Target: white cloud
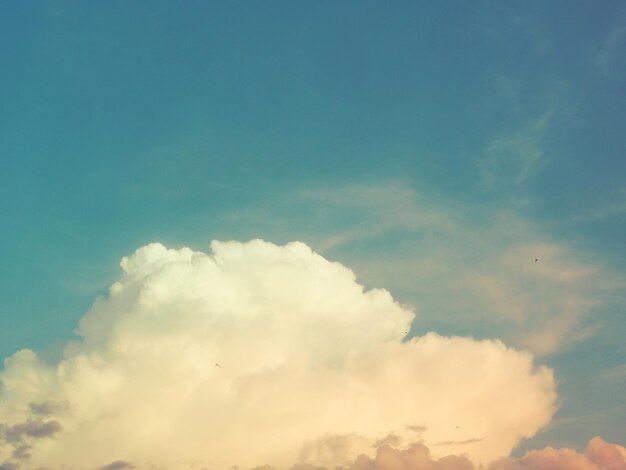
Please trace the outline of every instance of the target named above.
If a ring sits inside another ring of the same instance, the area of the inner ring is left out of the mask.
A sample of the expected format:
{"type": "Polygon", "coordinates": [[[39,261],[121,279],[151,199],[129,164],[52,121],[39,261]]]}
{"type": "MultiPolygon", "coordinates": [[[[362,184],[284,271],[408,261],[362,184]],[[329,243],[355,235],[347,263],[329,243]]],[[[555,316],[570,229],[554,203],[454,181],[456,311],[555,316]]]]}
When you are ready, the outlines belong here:
{"type": "Polygon", "coordinates": [[[591,321],[591,313],[611,301],[611,297],[624,285],[623,279],[571,243],[561,242],[543,232],[537,225],[515,213],[498,205],[474,205],[469,202],[429,198],[402,182],[393,181],[385,183],[301,192],[300,197],[314,201],[316,212],[307,225],[296,218],[290,221],[295,226],[305,226],[304,232],[292,234],[319,233],[312,241],[317,247],[328,249],[350,263],[368,285],[386,285],[401,298],[417,307],[420,314],[415,325],[422,332],[427,325],[446,323],[458,331],[503,338],[508,342],[543,355],[559,352],[589,337],[604,320],[598,316],[591,321]],[[342,220],[350,220],[349,230],[340,226],[342,220]],[[375,242],[376,250],[368,249],[375,242]]]}
{"type": "MultiPolygon", "coordinates": [[[[608,443],[598,436],[590,440],[584,453],[568,448],[557,449],[549,447],[539,450],[531,451],[521,458],[503,458],[487,466],[475,466],[466,456],[453,454],[438,458],[432,456],[428,447],[420,443],[413,444],[404,449],[398,449],[394,443],[382,443],[377,447],[375,456],[360,455],[356,459],[341,466],[337,470],[480,470],[484,469],[493,470],[626,470],[626,449],[620,445],[608,443]]],[[[292,466],[290,470],[316,470],[315,466],[305,465],[292,466]]],[[[274,470],[271,466],[263,470],[274,470]]]]}
{"type": "Polygon", "coordinates": [[[626,187],[621,186],[616,190],[611,191],[607,198],[603,201],[595,204],[589,209],[578,213],[572,217],[572,222],[591,222],[595,223],[598,220],[620,217],[626,212],[626,187]]]}
{"type": "Polygon", "coordinates": [[[390,435],[401,449],[419,440],[435,448],[435,457],[461,451],[477,462],[507,455],[522,438],[531,436],[548,423],[555,409],[555,385],[551,370],[533,365],[532,354],[511,349],[500,342],[430,334],[402,342],[414,312],[396,303],[385,289],[363,290],[350,269],[324,259],[299,242],[278,246],[258,240],[246,243],[212,243],[212,256],[186,249],[174,250],[152,243],[122,261],[123,275],[81,320],[78,330],[81,340],[67,346],[62,360],[54,366],[44,365],[32,351],[24,350],[7,359],[0,380],[0,418],[5,430],[0,445],[0,465],[42,465],[69,468],[142,468],[154,464],[173,470],[203,465],[216,469],[267,464],[284,468],[300,462],[333,466],[353,459],[360,453],[372,455],[378,442],[390,435]]]}

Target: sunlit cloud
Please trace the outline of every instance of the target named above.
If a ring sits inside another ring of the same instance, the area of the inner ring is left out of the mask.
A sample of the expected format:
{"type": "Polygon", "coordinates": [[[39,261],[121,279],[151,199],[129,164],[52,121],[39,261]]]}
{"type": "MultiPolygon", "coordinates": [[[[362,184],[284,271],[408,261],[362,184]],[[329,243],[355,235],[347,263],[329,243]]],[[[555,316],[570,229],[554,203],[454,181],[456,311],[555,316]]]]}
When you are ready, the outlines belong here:
{"type": "Polygon", "coordinates": [[[401,180],[382,183],[300,191],[274,207],[274,213],[261,209],[259,219],[251,212],[245,216],[255,221],[262,218],[264,223],[284,223],[283,212],[291,213],[290,225],[303,228],[291,234],[295,237],[307,236],[318,249],[339,254],[351,264],[368,285],[387,285],[394,293],[417,307],[418,314],[415,326],[420,331],[433,320],[452,323],[459,332],[470,330],[474,335],[502,337],[508,343],[545,355],[561,352],[591,337],[601,324],[603,318],[590,315],[610,302],[624,286],[624,280],[573,243],[553,238],[534,223],[508,208],[497,205],[476,205],[459,200],[428,197],[401,180]],[[306,208],[311,202],[315,208],[315,217],[304,220],[297,215],[310,212],[298,208],[306,208]],[[484,325],[481,332],[475,325],[484,325]],[[350,221],[345,228],[342,221],[350,221]]]}
{"type": "Polygon", "coordinates": [[[464,453],[460,461],[485,462],[508,455],[521,439],[532,436],[549,423],[556,406],[555,382],[551,369],[535,365],[532,354],[507,347],[501,341],[442,336],[432,332],[403,342],[415,314],[409,307],[398,304],[385,289],[363,289],[350,269],[322,257],[300,242],[279,246],[257,240],[246,243],[213,241],[211,254],[151,244],[122,260],[122,275],[80,321],[77,331],[80,339],[67,345],[59,363],[47,366],[33,351],[21,350],[6,360],[0,378],[0,422],[4,423],[0,445],[0,462],[5,466],[91,468],[141,468],[156,465],[170,469],[252,467],[263,465],[285,468],[298,464],[334,466],[376,456],[376,448],[392,445],[404,451],[419,442],[431,449],[433,460],[464,453]]]}
{"type": "Polygon", "coordinates": [[[524,457],[517,459],[503,459],[491,465],[488,470],[626,470],[626,449],[620,445],[608,443],[599,437],[595,437],[589,443],[584,453],[580,453],[572,449],[566,448],[557,449],[549,447],[542,450],[529,451],[524,457]]]}

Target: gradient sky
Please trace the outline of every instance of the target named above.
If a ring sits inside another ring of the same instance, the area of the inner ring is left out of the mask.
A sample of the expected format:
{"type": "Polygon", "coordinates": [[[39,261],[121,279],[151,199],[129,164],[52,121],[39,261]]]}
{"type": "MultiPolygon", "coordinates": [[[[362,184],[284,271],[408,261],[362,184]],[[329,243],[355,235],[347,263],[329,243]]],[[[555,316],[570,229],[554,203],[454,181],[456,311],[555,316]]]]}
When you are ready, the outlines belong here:
{"type": "Polygon", "coordinates": [[[0,236],[0,358],[29,347],[51,364],[58,361],[80,318],[120,275],[119,260],[152,241],[209,252],[209,241],[262,239],[281,245],[298,239],[326,258],[351,267],[362,285],[383,288],[417,312],[408,338],[435,331],[440,334],[502,339],[508,345],[529,350],[556,374],[560,407],[549,427],[515,449],[514,456],[547,445],[581,450],[593,436],[624,445],[626,374],[626,249],[626,9],[622,1],[472,2],[199,2],[1,2],[0,9],[0,211],[4,221],[0,236]]]}

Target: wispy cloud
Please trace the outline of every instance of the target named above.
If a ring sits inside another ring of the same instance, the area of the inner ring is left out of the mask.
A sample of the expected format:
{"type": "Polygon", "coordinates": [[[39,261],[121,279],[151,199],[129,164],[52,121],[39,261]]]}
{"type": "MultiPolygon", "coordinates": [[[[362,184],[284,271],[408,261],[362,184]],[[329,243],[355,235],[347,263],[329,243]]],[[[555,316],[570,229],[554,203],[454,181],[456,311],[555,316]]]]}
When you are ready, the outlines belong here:
{"type": "Polygon", "coordinates": [[[28,421],[7,427],[2,431],[7,442],[20,442],[27,438],[40,439],[53,436],[62,430],[58,421],[54,420],[47,421],[35,420],[28,420],[28,421]]]}
{"type": "Polygon", "coordinates": [[[117,460],[106,465],[98,468],[97,470],[129,470],[135,468],[130,462],[123,461],[117,460]]]}
{"type": "Polygon", "coordinates": [[[366,285],[387,285],[418,309],[418,326],[444,321],[455,325],[457,331],[471,331],[482,336],[495,335],[541,354],[554,353],[586,339],[595,332],[599,320],[590,321],[590,313],[603,305],[624,282],[584,251],[548,236],[533,222],[497,204],[482,205],[442,198],[434,199],[417,192],[406,182],[391,181],[370,185],[356,185],[334,188],[314,188],[287,196],[281,204],[261,211],[263,223],[270,224],[273,220],[289,233],[296,238],[305,237],[320,251],[328,251],[350,261],[366,285]],[[476,324],[482,325],[482,331],[475,328],[476,324]]]}
{"type": "Polygon", "coordinates": [[[616,366],[605,369],[600,373],[600,378],[605,381],[609,382],[618,381],[626,381],[626,364],[623,364],[616,366]]]}
{"type": "Polygon", "coordinates": [[[36,403],[38,402],[29,403],[29,407],[34,414],[42,416],[47,416],[54,415],[68,410],[69,404],[66,402],[57,402],[49,400],[42,402],[36,403]]]}
{"type": "Polygon", "coordinates": [[[554,114],[551,109],[528,121],[518,128],[498,135],[488,142],[483,155],[476,160],[482,179],[482,184],[489,190],[515,187],[523,185],[531,181],[544,162],[545,155],[544,144],[544,136],[550,125],[554,114]]]}
{"type": "MultiPolygon", "coordinates": [[[[375,456],[360,455],[355,459],[336,468],[340,470],[626,470],[626,449],[620,445],[608,443],[598,436],[589,441],[586,450],[582,453],[570,448],[548,448],[532,451],[520,458],[504,458],[485,466],[476,465],[464,455],[451,453],[439,458],[433,456],[429,448],[421,443],[413,443],[408,446],[401,447],[385,444],[378,447],[375,456]]],[[[310,465],[296,465],[289,470],[327,470],[310,465]]],[[[265,467],[265,470],[277,470],[271,467],[265,467]]]]}

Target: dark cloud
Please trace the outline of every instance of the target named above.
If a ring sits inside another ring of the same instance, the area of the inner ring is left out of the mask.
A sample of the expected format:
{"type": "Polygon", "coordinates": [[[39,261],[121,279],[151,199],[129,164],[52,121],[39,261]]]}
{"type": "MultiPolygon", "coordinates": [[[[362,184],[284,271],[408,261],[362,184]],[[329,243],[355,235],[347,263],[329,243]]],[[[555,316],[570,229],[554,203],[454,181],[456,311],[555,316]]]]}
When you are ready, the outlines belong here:
{"type": "Polygon", "coordinates": [[[26,422],[17,424],[10,427],[5,427],[4,432],[6,441],[11,442],[20,442],[24,437],[28,437],[36,439],[51,437],[62,429],[58,421],[54,420],[46,421],[47,422],[30,420],[26,422]]]}
{"type": "MultiPolygon", "coordinates": [[[[348,462],[342,466],[333,468],[333,470],[626,470],[626,449],[620,445],[608,443],[596,436],[589,443],[584,453],[580,453],[572,449],[566,448],[555,449],[550,447],[540,450],[531,451],[521,458],[503,458],[487,466],[475,466],[466,456],[450,455],[437,459],[432,457],[428,448],[419,442],[402,451],[387,444],[379,446],[374,458],[361,454],[352,462],[348,462]]],[[[327,468],[306,464],[293,465],[289,470],[330,470],[327,468]]],[[[277,470],[270,466],[256,467],[254,470],[277,470]]],[[[464,442],[453,442],[456,446],[464,442]]]]}
{"type": "Polygon", "coordinates": [[[371,458],[365,455],[361,455],[349,466],[348,470],[475,470],[474,465],[465,456],[447,456],[437,460],[431,458],[429,449],[424,445],[417,443],[405,450],[398,450],[388,445],[384,445],[378,448],[375,457],[371,458]]]}
{"type": "Polygon", "coordinates": [[[19,467],[19,465],[14,463],[9,462],[5,462],[1,464],[0,465],[0,470],[17,470],[19,467]]]}
{"type": "Polygon", "coordinates": [[[34,402],[29,403],[29,406],[32,412],[38,415],[43,416],[47,416],[59,413],[65,411],[68,407],[68,402],[57,402],[49,400],[50,401],[38,402],[40,403],[34,402]]]}
{"type": "MultiPolygon", "coordinates": [[[[458,456],[452,455],[437,459],[431,457],[429,449],[421,443],[416,443],[404,450],[399,450],[385,443],[377,448],[376,455],[372,458],[363,454],[359,455],[354,461],[345,463],[344,465],[332,468],[332,470],[480,470],[464,456],[458,456]]],[[[293,466],[288,470],[331,470],[331,468],[316,466],[308,464],[298,464],[293,466]]],[[[277,470],[276,468],[269,466],[261,466],[253,470],[277,470]]]]}
{"type": "Polygon", "coordinates": [[[19,460],[25,460],[30,458],[31,454],[32,446],[25,444],[19,446],[15,448],[12,454],[12,457],[19,460]]]}
{"type": "Polygon", "coordinates": [[[427,429],[428,428],[424,425],[408,425],[407,424],[406,429],[413,431],[417,433],[422,433],[426,431],[427,429]]]}
{"type": "Polygon", "coordinates": [[[116,460],[104,466],[98,468],[97,470],[125,470],[134,468],[134,466],[129,462],[120,460],[116,460]]]}

